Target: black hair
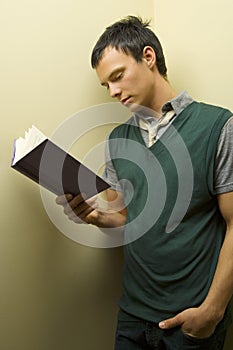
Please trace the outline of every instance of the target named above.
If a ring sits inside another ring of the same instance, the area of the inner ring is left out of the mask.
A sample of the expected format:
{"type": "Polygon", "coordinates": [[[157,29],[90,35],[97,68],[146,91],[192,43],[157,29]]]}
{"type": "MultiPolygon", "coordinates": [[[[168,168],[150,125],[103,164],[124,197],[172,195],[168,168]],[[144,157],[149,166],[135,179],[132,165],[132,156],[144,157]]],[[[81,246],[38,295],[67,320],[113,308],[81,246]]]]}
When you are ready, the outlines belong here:
{"type": "Polygon", "coordinates": [[[167,70],[164,56],[162,47],[159,40],[152,30],[149,27],[151,21],[144,21],[139,17],[131,16],[127,16],[127,17],[114,23],[106,28],[102,35],[101,35],[93,49],[91,57],[91,62],[92,68],[96,68],[101,60],[104,50],[108,47],[112,47],[118,50],[121,50],[127,54],[131,54],[137,62],[141,62],[142,58],[143,50],[145,46],[151,46],[154,50],[156,54],[156,63],[159,73],[166,78],[167,74],[167,70]]]}

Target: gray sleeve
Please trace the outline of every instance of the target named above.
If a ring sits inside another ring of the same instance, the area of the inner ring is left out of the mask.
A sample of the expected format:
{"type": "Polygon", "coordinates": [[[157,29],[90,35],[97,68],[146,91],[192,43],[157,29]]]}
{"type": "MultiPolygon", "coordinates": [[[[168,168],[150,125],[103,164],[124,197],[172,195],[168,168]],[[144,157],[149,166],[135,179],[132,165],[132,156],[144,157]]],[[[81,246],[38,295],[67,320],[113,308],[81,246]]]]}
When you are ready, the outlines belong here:
{"type": "Polygon", "coordinates": [[[109,140],[106,141],[105,152],[105,168],[102,176],[104,180],[105,180],[111,185],[111,189],[121,192],[122,192],[122,188],[118,180],[118,178],[112,161],[110,157],[109,146],[109,140]]]}
{"type": "Polygon", "coordinates": [[[215,190],[216,194],[219,194],[233,191],[233,115],[226,123],[222,129],[219,139],[218,144],[217,152],[215,162],[215,190]]]}

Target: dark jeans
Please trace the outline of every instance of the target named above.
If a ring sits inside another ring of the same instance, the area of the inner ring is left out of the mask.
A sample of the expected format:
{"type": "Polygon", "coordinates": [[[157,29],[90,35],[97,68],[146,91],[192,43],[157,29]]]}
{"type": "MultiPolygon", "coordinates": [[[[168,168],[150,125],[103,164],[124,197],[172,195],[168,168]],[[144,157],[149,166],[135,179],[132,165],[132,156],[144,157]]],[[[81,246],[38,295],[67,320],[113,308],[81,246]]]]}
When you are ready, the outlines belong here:
{"type": "Polygon", "coordinates": [[[223,348],[226,335],[226,331],[215,333],[208,338],[202,339],[193,338],[184,334],[179,326],[169,330],[161,330],[156,323],[148,322],[141,320],[143,321],[118,321],[115,342],[115,350],[222,350],[223,348]]]}

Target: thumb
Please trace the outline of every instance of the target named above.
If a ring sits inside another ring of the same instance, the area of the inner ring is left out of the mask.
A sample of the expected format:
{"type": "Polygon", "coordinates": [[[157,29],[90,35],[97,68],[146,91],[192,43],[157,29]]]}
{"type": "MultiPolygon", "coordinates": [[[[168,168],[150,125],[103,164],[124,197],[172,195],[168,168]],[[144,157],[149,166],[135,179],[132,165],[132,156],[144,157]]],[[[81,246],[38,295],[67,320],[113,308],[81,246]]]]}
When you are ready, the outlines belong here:
{"type": "Polygon", "coordinates": [[[182,325],[182,323],[183,323],[180,315],[182,314],[179,314],[174,317],[169,319],[164,320],[159,323],[159,327],[162,329],[168,329],[176,327],[182,325]]]}

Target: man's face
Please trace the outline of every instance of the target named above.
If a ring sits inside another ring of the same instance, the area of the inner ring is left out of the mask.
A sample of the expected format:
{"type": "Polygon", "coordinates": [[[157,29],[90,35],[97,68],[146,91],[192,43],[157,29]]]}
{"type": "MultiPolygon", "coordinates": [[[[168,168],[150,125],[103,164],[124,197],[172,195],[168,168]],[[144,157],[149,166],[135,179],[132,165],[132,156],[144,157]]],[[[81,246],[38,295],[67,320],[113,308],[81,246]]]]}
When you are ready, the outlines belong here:
{"type": "Polygon", "coordinates": [[[141,106],[153,109],[154,92],[155,88],[155,82],[154,75],[146,59],[143,58],[142,62],[138,62],[130,55],[125,54],[124,52],[111,47],[107,47],[96,69],[97,74],[102,85],[108,89],[111,97],[118,99],[123,105],[129,108],[133,111],[141,109],[141,106]]]}

